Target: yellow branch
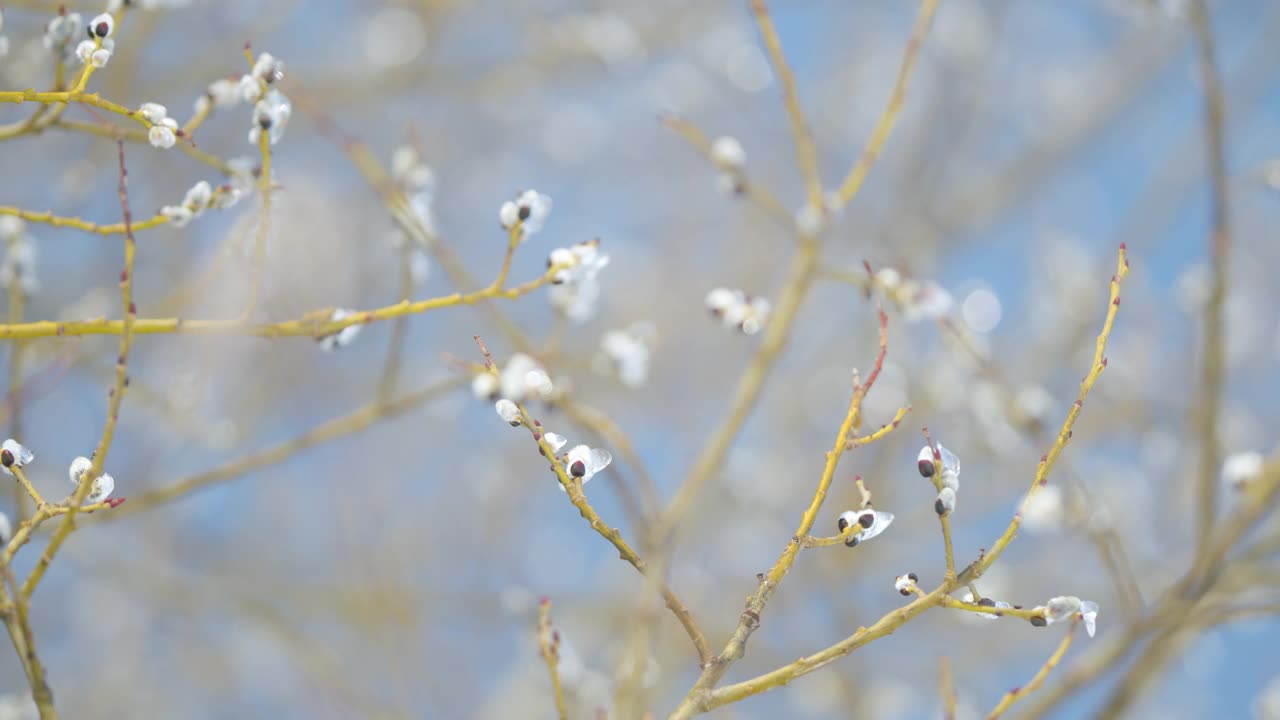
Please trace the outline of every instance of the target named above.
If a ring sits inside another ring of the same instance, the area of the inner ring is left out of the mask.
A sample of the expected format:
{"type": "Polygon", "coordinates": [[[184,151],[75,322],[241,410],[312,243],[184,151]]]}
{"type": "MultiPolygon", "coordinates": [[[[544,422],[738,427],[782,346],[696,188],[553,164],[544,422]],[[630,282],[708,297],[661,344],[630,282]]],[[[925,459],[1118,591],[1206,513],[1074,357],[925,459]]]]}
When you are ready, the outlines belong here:
{"type": "Polygon", "coordinates": [[[785,105],[791,125],[798,163],[806,185],[809,205],[815,208],[822,208],[823,192],[817,152],[813,136],[808,127],[800,104],[794,75],[786,59],[777,31],[764,0],[752,0],[752,9],[770,59],[782,85],[785,105]]]}
{"type": "Polygon", "coordinates": [[[1072,643],[1078,622],[1074,622],[1055,651],[1028,683],[1024,686],[1010,690],[988,716],[988,720],[994,720],[999,717],[1016,702],[1040,687],[1048,675],[1059,663],[1072,643]]]}
{"type": "Polygon", "coordinates": [[[859,192],[872,166],[882,150],[895,124],[903,104],[912,70],[929,29],[939,0],[922,0],[911,35],[905,48],[890,100],[866,144],[862,155],[846,177],[837,191],[836,209],[847,205],[859,192]]]}
{"type": "Polygon", "coordinates": [[[1110,282],[1110,299],[1102,329],[1096,340],[1095,352],[1089,372],[1081,382],[1077,397],[1050,450],[1042,457],[1031,486],[1006,530],[985,555],[970,565],[960,576],[960,582],[965,583],[977,579],[994,563],[1016,536],[1022,520],[1022,508],[1048,483],[1048,477],[1056,462],[1072,436],[1074,425],[1091,390],[1107,365],[1105,349],[1120,306],[1120,286],[1130,270],[1125,247],[1122,243],[1118,254],[1117,269],[1110,282]]]}
{"type": "MultiPolygon", "coordinates": [[[[335,333],[345,328],[449,307],[474,304],[486,299],[514,299],[527,294],[549,283],[553,273],[561,268],[557,265],[541,277],[514,287],[498,290],[491,288],[465,294],[455,294],[413,302],[402,302],[372,310],[359,312],[340,320],[331,320],[329,310],[314,311],[294,320],[275,323],[252,324],[237,320],[185,320],[181,318],[137,318],[132,324],[133,334],[227,334],[273,338],[303,336],[318,338],[335,333]]],[[[100,318],[80,321],[45,321],[0,325],[0,339],[121,334],[125,328],[125,320],[100,318]]]]}

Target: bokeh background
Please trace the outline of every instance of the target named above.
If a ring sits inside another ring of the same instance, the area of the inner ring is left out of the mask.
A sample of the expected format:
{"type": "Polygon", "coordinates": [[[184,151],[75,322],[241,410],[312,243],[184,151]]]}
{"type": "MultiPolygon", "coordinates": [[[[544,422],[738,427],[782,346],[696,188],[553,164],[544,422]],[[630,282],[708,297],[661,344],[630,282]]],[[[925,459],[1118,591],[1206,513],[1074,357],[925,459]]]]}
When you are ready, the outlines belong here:
{"type": "MultiPolygon", "coordinates": [[[[942,553],[930,486],[913,469],[922,425],[962,458],[964,484],[954,521],[957,556],[967,563],[1003,529],[1048,445],[1037,423],[1058,426],[1089,361],[1119,243],[1127,242],[1133,268],[1105,372],[1052,481],[1062,489],[1063,512],[1027,529],[979,586],[986,595],[1029,606],[1068,593],[1100,602],[1099,638],[1078,640],[1063,665],[1071,668],[1136,612],[1132,587],[1148,602],[1184,570],[1194,550],[1194,398],[1206,286],[1210,203],[1194,38],[1178,2],[1101,0],[1073,3],[943,0],[898,127],[863,192],[826,233],[824,265],[859,272],[863,259],[940,283],[957,299],[953,319],[1001,371],[995,379],[934,325],[891,313],[889,361],[867,404],[868,423],[883,423],[905,402],[914,409],[898,433],[845,457],[818,527],[826,533],[856,500],[855,472],[898,520],[874,542],[802,553],[729,680],[758,674],[839,640],[902,603],[892,578],[913,570],[929,588],[942,577],[942,553]],[[1099,546],[1124,549],[1120,583],[1099,546]],[[1040,416],[1037,387],[1054,400],[1040,416]]],[[[386,209],[318,118],[324,115],[387,161],[396,146],[415,142],[437,179],[434,207],[440,237],[480,280],[495,276],[507,241],[496,220],[499,203],[532,186],[555,199],[548,225],[516,254],[512,279],[535,278],[552,248],[599,236],[609,256],[598,315],[582,325],[559,322],[542,292],[499,308],[549,352],[552,377],[627,432],[663,497],[669,497],[723,413],[757,339],[723,330],[701,307],[707,290],[726,285],[773,297],[795,240],[757,207],[717,191],[715,170],[657,118],[668,111],[743,142],[750,176],[796,209],[804,198],[779,87],[744,1],[194,1],[131,14],[120,24],[117,53],[91,86],[127,106],[160,101],[182,120],[209,81],[245,72],[244,41],[283,60],[295,115],[273,161],[277,181],[262,320],[284,320],[327,305],[372,309],[398,300],[402,259],[386,209]],[[658,331],[647,384],[635,390],[592,368],[603,333],[648,320],[658,331]]],[[[538,596],[550,596],[556,625],[583,665],[571,694],[573,718],[607,703],[643,582],[573,511],[528,442],[462,386],[408,413],[145,512],[83,521],[34,598],[32,620],[63,717],[551,718],[555,709],[533,630],[538,596]]],[[[742,601],[794,532],[847,404],[851,367],[868,368],[875,354],[875,306],[857,289],[833,280],[816,287],[759,405],[681,534],[670,581],[720,647],[737,621],[742,601]]],[[[298,435],[376,398],[396,323],[379,323],[332,355],[308,339],[140,336],[109,470],[121,496],[137,495],[298,435]]],[[[1227,95],[1227,143],[1234,236],[1227,313],[1229,382],[1219,426],[1225,451],[1272,450],[1280,417],[1280,319],[1273,273],[1280,264],[1280,174],[1267,166],[1280,152],[1280,6],[1260,0],[1210,2],[1227,95]]],[[[1014,620],[989,622],[939,610],[792,686],[716,711],[719,718],[939,717],[938,657],[953,659],[963,718],[983,714],[1045,659],[1061,635],[1014,620]]],[[[818,143],[824,180],[835,185],[856,159],[890,92],[916,3],[778,0],[772,8],[818,143]]],[[[29,474],[47,496],[67,493],[66,464],[97,442],[117,339],[44,338],[27,344],[6,420],[38,457],[29,474]]],[[[1280,717],[1280,625],[1266,616],[1201,632],[1130,713],[1134,717],[1280,717]]],[[[142,316],[233,317],[243,304],[248,266],[240,252],[259,217],[255,198],[189,225],[140,233],[136,296],[142,316]]],[[[0,145],[0,203],[116,223],[116,149],[111,141],[55,129],[0,145]]],[[[25,307],[26,319],[118,316],[119,239],[31,224],[42,286],[25,307]]],[[[483,310],[457,307],[414,317],[407,323],[394,395],[465,373],[454,359],[479,360],[471,335],[481,333],[500,360],[513,346],[483,310]]],[[[4,2],[8,54],[0,63],[4,89],[48,86],[53,68],[39,38],[56,2],[4,2]]],[[[132,206],[144,218],[214,172],[177,152],[127,145],[132,206]]],[[[698,676],[686,636],[665,614],[656,623],[649,707],[664,717],[698,676]]],[[[225,158],[254,155],[244,106],[215,115],[195,136],[201,148],[225,158]]],[[[619,492],[637,471],[621,460],[586,487],[593,505],[630,538],[639,532],[619,492]]],[[[1056,709],[1056,717],[1088,716],[1120,678],[1115,672],[1056,709]]],[[[1258,601],[1276,603],[1280,567],[1266,557],[1256,567],[1258,601]]],[[[27,691],[16,657],[0,652],[0,694],[27,691]]],[[[573,442],[593,439],[552,407],[536,413],[573,442]]],[[[415,298],[453,291],[435,265],[415,298]]],[[[38,558],[44,535],[14,563],[21,575],[38,558]]],[[[32,106],[3,106],[0,122],[23,118],[32,106]]],[[[97,3],[65,3],[90,17],[97,3]]],[[[6,487],[0,509],[16,512],[6,487]]]]}

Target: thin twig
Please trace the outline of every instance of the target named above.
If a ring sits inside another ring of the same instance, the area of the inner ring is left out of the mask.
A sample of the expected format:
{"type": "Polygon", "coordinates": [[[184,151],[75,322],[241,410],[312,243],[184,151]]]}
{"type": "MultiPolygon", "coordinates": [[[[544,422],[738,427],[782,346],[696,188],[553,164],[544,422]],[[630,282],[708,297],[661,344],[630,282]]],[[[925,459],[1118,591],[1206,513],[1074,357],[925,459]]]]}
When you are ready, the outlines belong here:
{"type": "Polygon", "coordinates": [[[1041,686],[1048,675],[1059,663],[1072,643],[1078,621],[1071,624],[1072,625],[1054,652],[1026,685],[1010,690],[1002,699],[989,715],[987,720],[994,720],[1002,715],[1013,704],[1041,686]]]}
{"type": "Polygon", "coordinates": [[[74,528],[74,518],[101,474],[114,438],[119,412],[128,383],[128,363],[133,337],[133,325],[137,312],[133,299],[134,267],[136,244],[131,227],[132,221],[127,188],[127,176],[123,140],[117,140],[119,169],[118,192],[125,227],[124,240],[124,268],[120,277],[120,283],[123,312],[122,328],[117,359],[115,383],[108,396],[107,414],[102,433],[92,457],[92,467],[82,475],[70,502],[68,511],[35,567],[22,585],[21,596],[29,598],[60,548],[74,528]]]}
{"type": "Polygon", "coordinates": [[[782,86],[784,103],[791,126],[796,158],[806,185],[809,206],[821,209],[823,201],[823,191],[817,151],[812,133],[808,127],[799,99],[794,75],[783,51],[780,38],[764,0],[752,0],[752,10],[769,57],[782,86]]]}
{"type": "Polygon", "coordinates": [[[858,194],[872,166],[883,149],[901,110],[915,62],[929,29],[938,4],[938,0],[921,0],[911,35],[905,48],[889,103],[879,119],[859,158],[836,192],[834,211],[844,207],[858,194]]]}

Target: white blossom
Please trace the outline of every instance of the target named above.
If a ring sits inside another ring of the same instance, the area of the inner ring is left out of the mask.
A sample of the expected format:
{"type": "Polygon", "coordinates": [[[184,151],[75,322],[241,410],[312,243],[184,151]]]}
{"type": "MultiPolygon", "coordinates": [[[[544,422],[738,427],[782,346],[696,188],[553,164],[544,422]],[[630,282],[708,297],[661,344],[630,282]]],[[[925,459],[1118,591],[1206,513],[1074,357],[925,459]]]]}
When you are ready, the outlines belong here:
{"type": "Polygon", "coordinates": [[[1261,475],[1264,469],[1265,459],[1261,453],[1255,451],[1230,454],[1223,462],[1221,473],[1223,482],[1235,489],[1240,489],[1261,475]]]}
{"type": "Polygon", "coordinates": [[[944,488],[950,488],[954,491],[958,492],[959,486],[960,462],[957,456],[942,445],[938,443],[937,448],[942,461],[943,469],[941,480],[944,488]]]}
{"type": "MultiPolygon", "coordinates": [[[[85,504],[96,504],[107,500],[114,490],[115,482],[112,476],[104,472],[95,479],[88,495],[85,499],[85,504]]],[[[85,473],[91,470],[93,463],[91,459],[80,455],[74,459],[69,468],[69,478],[72,485],[78,487],[85,473]]]]}
{"type": "Polygon", "coordinates": [[[857,511],[851,510],[843,512],[838,516],[837,525],[839,532],[843,534],[850,526],[857,526],[854,534],[845,541],[846,545],[853,547],[882,533],[893,521],[895,516],[891,513],[878,511],[868,507],[857,511]]]}
{"type": "Polygon", "coordinates": [[[897,290],[900,286],[902,282],[902,277],[899,271],[891,267],[885,267],[875,272],[873,281],[877,284],[887,293],[891,293],[897,290]]]}
{"type": "Polygon", "coordinates": [[[818,207],[812,204],[806,203],[795,215],[795,225],[797,230],[801,235],[809,237],[818,235],[825,227],[829,216],[825,208],[818,207]]]}
{"type": "Polygon", "coordinates": [[[935,512],[940,515],[948,514],[955,510],[957,498],[957,493],[952,487],[943,487],[939,492],[935,504],[935,512]]]}
{"type": "Polygon", "coordinates": [[[262,95],[262,82],[249,73],[240,77],[238,84],[238,89],[241,100],[247,103],[253,103],[260,99],[262,95]]]}
{"type": "Polygon", "coordinates": [[[608,255],[599,252],[599,239],[594,239],[565,248],[558,248],[551,253],[548,259],[548,269],[556,268],[552,279],[553,287],[547,292],[553,307],[575,323],[583,323],[594,315],[596,301],[600,294],[600,286],[597,277],[600,270],[607,266],[610,260],[608,255]]]}
{"type": "Polygon", "coordinates": [[[195,211],[207,207],[212,196],[212,189],[210,185],[207,181],[201,180],[191,187],[185,195],[183,204],[195,211]]]}
{"type": "Polygon", "coordinates": [[[570,475],[576,478],[580,478],[583,484],[587,482],[597,473],[605,469],[612,462],[612,456],[609,451],[597,448],[593,449],[585,445],[577,445],[568,452],[566,460],[566,466],[570,475]]]}
{"type": "Polygon", "coordinates": [[[907,573],[898,576],[895,580],[895,588],[902,596],[910,596],[918,581],[918,576],[914,573],[907,573]]]}
{"type": "Polygon", "coordinates": [[[524,353],[513,353],[499,375],[500,396],[520,402],[530,399],[547,399],[554,391],[554,386],[546,372],[536,360],[524,353]]]}
{"type": "Polygon", "coordinates": [[[35,270],[38,253],[36,246],[25,234],[22,219],[12,216],[4,216],[0,221],[6,220],[17,221],[10,225],[17,230],[12,235],[0,229],[0,242],[6,242],[5,254],[0,266],[0,288],[9,289],[16,283],[27,296],[37,293],[41,286],[35,270]]]}
{"type": "Polygon", "coordinates": [[[1048,625],[1074,618],[1079,613],[1085,624],[1086,630],[1091,638],[1095,635],[1096,627],[1096,620],[1099,608],[1095,602],[1082,600],[1074,596],[1060,596],[1050,599],[1045,606],[1045,620],[1048,625]]]}
{"type": "Polygon", "coordinates": [[[405,189],[412,192],[434,191],[435,185],[435,177],[433,171],[422,159],[417,149],[411,145],[403,145],[394,150],[391,157],[391,170],[393,178],[405,189]]]}
{"type": "Polygon", "coordinates": [[[111,14],[104,13],[96,16],[91,20],[88,27],[90,35],[100,38],[109,38],[114,29],[114,19],[111,14]]]}
{"type": "Polygon", "coordinates": [[[548,432],[543,435],[545,441],[551,448],[553,452],[558,452],[567,443],[567,439],[560,435],[550,432],[548,432]]]}
{"type": "Polygon", "coordinates": [[[471,389],[474,397],[478,399],[494,399],[498,392],[499,386],[499,381],[497,377],[489,372],[479,372],[473,378],[471,384],[471,389]]]}
{"type": "Polygon", "coordinates": [[[624,385],[634,388],[644,385],[648,376],[650,359],[654,330],[652,324],[640,322],[621,330],[613,330],[605,333],[601,341],[601,350],[606,362],[613,368],[624,385]]]}
{"type": "Polygon", "coordinates": [[[257,78],[268,84],[275,83],[284,77],[284,66],[282,62],[273,57],[270,53],[262,52],[258,57],[252,69],[252,75],[257,78]]]}
{"type": "Polygon", "coordinates": [[[1096,630],[1096,623],[1099,607],[1096,602],[1090,601],[1082,601],[1081,606],[1081,614],[1087,632],[1090,637],[1094,637],[1096,630]]]}
{"type": "Polygon", "coordinates": [[[505,201],[500,207],[499,217],[501,226],[505,229],[510,230],[519,220],[519,209],[513,201],[505,201]]]}
{"type": "Polygon", "coordinates": [[[495,402],[495,410],[502,419],[513,427],[521,425],[521,413],[516,403],[506,398],[502,398],[495,402]]]}
{"type": "Polygon", "coordinates": [[[1054,401],[1052,395],[1043,386],[1036,384],[1028,384],[1020,388],[1016,396],[1016,402],[1019,410],[1027,420],[1039,423],[1046,420],[1053,406],[1054,401]]]}
{"type": "Polygon", "coordinates": [[[954,301],[950,293],[935,283],[930,282],[922,285],[911,282],[903,284],[901,294],[905,295],[903,309],[907,320],[912,322],[924,319],[939,319],[949,315],[954,305],[954,301]]]}
{"type": "Polygon", "coordinates": [[[213,191],[211,185],[206,181],[201,180],[187,190],[181,206],[167,205],[161,208],[160,214],[164,216],[170,224],[180,228],[189,223],[192,219],[201,215],[206,208],[210,206],[213,198],[213,191]]]}
{"type": "Polygon", "coordinates": [[[1022,525],[1030,533],[1043,533],[1055,531],[1061,528],[1064,515],[1064,503],[1062,489],[1056,485],[1045,485],[1027,498],[1021,509],[1022,525]]]}
{"type": "Polygon", "coordinates": [[[248,137],[250,143],[255,145],[259,142],[262,132],[266,130],[269,143],[274,146],[283,136],[286,127],[291,116],[291,104],[287,98],[277,90],[272,89],[255,104],[252,125],[248,137]]]}
{"type": "Polygon", "coordinates": [[[526,190],[519,195],[514,202],[510,201],[503,203],[500,209],[500,221],[504,229],[510,230],[519,224],[522,239],[540,231],[552,208],[553,203],[550,197],[535,190],[526,190]]]}
{"type": "Polygon", "coordinates": [[[21,468],[35,460],[33,452],[12,438],[5,440],[0,447],[0,470],[10,475],[14,474],[11,468],[15,467],[21,468]]]}
{"type": "MultiPolygon", "coordinates": [[[[327,352],[331,352],[337,349],[351,344],[362,329],[362,324],[352,324],[318,339],[322,349],[327,352]]],[[[357,314],[355,310],[338,308],[332,311],[330,320],[336,322],[345,320],[357,314]]]]}
{"type": "Polygon", "coordinates": [[[767,322],[772,309],[771,304],[766,298],[750,296],[741,290],[732,290],[725,288],[715,288],[708,293],[704,302],[713,315],[721,320],[722,326],[739,330],[745,334],[750,335],[758,333],[767,322]]]}
{"type": "Polygon", "coordinates": [[[106,44],[110,39],[103,41],[103,47],[93,51],[90,57],[90,62],[95,68],[99,68],[105,67],[109,60],[113,50],[107,47],[106,44]]]}
{"type": "Polygon", "coordinates": [[[924,477],[928,478],[933,476],[935,472],[935,464],[933,450],[929,445],[925,445],[920,450],[917,457],[917,465],[919,473],[924,477]]]}
{"type": "Polygon", "coordinates": [[[182,206],[165,205],[160,210],[160,214],[165,217],[168,223],[178,228],[185,227],[190,221],[194,217],[194,213],[186,207],[182,206]]]}
{"type": "MultiPolygon", "coordinates": [[[[214,81],[207,86],[205,95],[200,98],[206,102],[211,103],[213,108],[222,109],[233,107],[237,105],[243,100],[238,81],[230,78],[221,78],[214,81]]],[[[197,104],[196,112],[201,112],[202,108],[197,104]]]]}
{"type": "Polygon", "coordinates": [[[156,124],[168,117],[167,108],[162,104],[148,102],[141,105],[139,112],[145,120],[152,124],[156,124]]]}
{"type": "MultiPolygon", "coordinates": [[[[1013,605],[1004,601],[995,601],[989,598],[985,598],[975,599],[972,592],[966,591],[962,599],[964,602],[994,608],[998,610],[1007,609],[1011,609],[1013,605]]],[[[973,613],[974,616],[987,620],[998,620],[999,616],[988,613],[973,613]]]]}
{"type": "Polygon", "coordinates": [[[176,136],[177,124],[175,120],[166,117],[160,120],[149,129],[148,136],[148,140],[153,147],[164,149],[168,149],[172,147],[176,144],[176,136]]]}
{"type": "Polygon", "coordinates": [[[71,39],[81,36],[82,20],[80,13],[72,13],[56,15],[48,24],[42,39],[44,47],[60,57],[65,62],[70,60],[73,52],[70,46],[71,39]]]}
{"type": "Polygon", "coordinates": [[[712,162],[718,169],[730,173],[739,173],[744,169],[746,161],[745,151],[740,143],[736,138],[729,136],[722,136],[715,139],[711,146],[710,155],[712,162]]]}

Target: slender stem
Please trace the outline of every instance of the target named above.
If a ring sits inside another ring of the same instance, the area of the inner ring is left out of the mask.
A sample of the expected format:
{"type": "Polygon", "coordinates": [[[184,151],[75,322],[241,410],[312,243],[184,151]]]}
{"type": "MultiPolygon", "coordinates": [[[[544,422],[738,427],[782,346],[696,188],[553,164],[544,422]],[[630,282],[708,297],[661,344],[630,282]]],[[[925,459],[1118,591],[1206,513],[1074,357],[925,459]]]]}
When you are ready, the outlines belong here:
{"type": "Polygon", "coordinates": [[[1078,621],[1072,623],[1071,627],[1054,652],[1026,685],[1009,691],[988,716],[988,720],[994,720],[1002,715],[1016,702],[1040,687],[1048,675],[1059,663],[1071,645],[1074,637],[1078,621]]]}
{"type": "Polygon", "coordinates": [[[15,476],[20,487],[35,504],[37,508],[43,506],[45,502],[39,493],[26,476],[25,470],[15,464],[10,470],[15,476]]]}
{"type": "Polygon", "coordinates": [[[943,720],[955,720],[957,713],[957,698],[954,675],[949,657],[943,656],[939,663],[939,694],[943,703],[943,720]]]}
{"type": "Polygon", "coordinates": [[[567,720],[568,714],[562,685],[558,670],[559,660],[559,645],[560,639],[551,625],[549,618],[550,602],[544,598],[539,607],[538,630],[540,653],[547,667],[552,683],[557,714],[559,720],[567,720]]]}
{"type": "Polygon", "coordinates": [[[1022,521],[1022,508],[1047,484],[1050,473],[1072,436],[1074,425],[1082,410],[1084,401],[1107,365],[1105,353],[1106,344],[1114,325],[1120,305],[1120,285],[1130,270],[1125,247],[1122,243],[1119,251],[1116,272],[1112,277],[1110,285],[1110,299],[1102,329],[1097,338],[1094,355],[1090,370],[1080,384],[1078,395],[1051,448],[1041,459],[1031,486],[1006,530],[980,559],[969,565],[958,577],[963,584],[977,579],[995,562],[1015,537],[1022,521]]]}
{"type": "Polygon", "coordinates": [[[127,368],[133,337],[133,326],[137,313],[133,298],[134,267],[136,244],[131,227],[132,221],[127,190],[127,176],[123,140],[117,140],[119,169],[118,192],[125,228],[124,241],[124,266],[120,281],[123,316],[114,386],[109,394],[106,420],[93,457],[91,468],[83,474],[69,505],[69,510],[36,565],[21,588],[21,596],[27,598],[31,596],[59,549],[74,528],[74,519],[85,499],[90,493],[96,480],[101,474],[114,438],[120,409],[128,384],[127,368]]]}
{"type": "MultiPolygon", "coordinates": [[[[465,294],[454,294],[413,302],[402,302],[369,311],[358,312],[339,320],[333,320],[331,310],[317,310],[294,320],[275,323],[248,323],[241,320],[188,320],[181,318],[142,318],[128,321],[133,334],[221,334],[254,336],[268,338],[293,337],[321,337],[335,333],[345,328],[450,307],[475,304],[488,299],[514,299],[530,293],[548,284],[556,267],[539,278],[514,287],[497,290],[490,288],[465,294]]],[[[126,320],[101,319],[61,322],[43,321],[0,326],[0,338],[61,337],[87,335],[115,335],[124,333],[126,320]]]]}
{"type": "Polygon", "coordinates": [[[822,207],[823,191],[817,151],[813,136],[806,122],[799,100],[795,78],[783,51],[780,38],[764,0],[752,0],[752,9],[766,49],[783,88],[783,98],[791,126],[797,161],[805,182],[809,204],[816,208],[822,207]]]}
{"type": "Polygon", "coordinates": [[[258,147],[261,157],[261,167],[259,179],[259,193],[261,200],[261,208],[255,238],[249,292],[249,298],[242,316],[245,321],[253,315],[262,292],[266,260],[266,248],[270,226],[270,219],[272,195],[270,134],[263,129],[259,136],[258,147]]]}
{"type": "Polygon", "coordinates": [[[836,192],[835,210],[844,207],[858,194],[872,166],[882,150],[894,126],[903,105],[914,65],[929,29],[939,0],[921,0],[911,35],[905,48],[889,103],[879,119],[859,159],[851,169],[836,192]]]}

